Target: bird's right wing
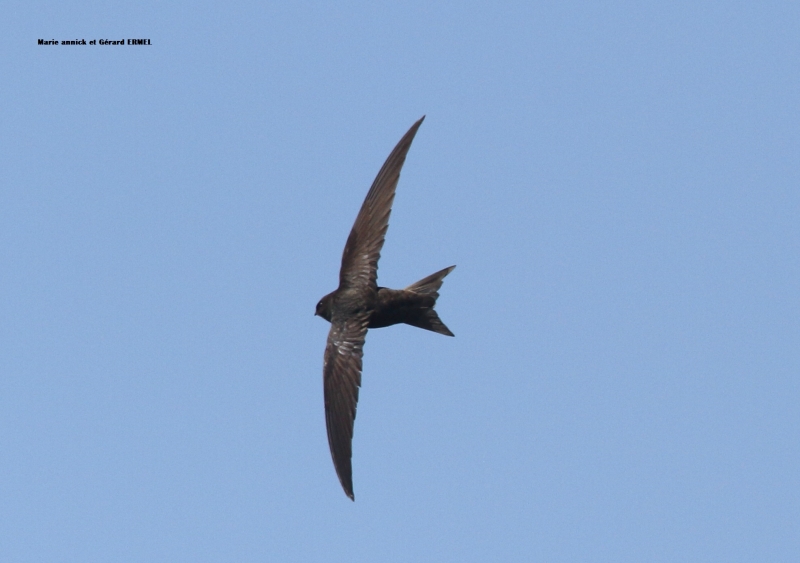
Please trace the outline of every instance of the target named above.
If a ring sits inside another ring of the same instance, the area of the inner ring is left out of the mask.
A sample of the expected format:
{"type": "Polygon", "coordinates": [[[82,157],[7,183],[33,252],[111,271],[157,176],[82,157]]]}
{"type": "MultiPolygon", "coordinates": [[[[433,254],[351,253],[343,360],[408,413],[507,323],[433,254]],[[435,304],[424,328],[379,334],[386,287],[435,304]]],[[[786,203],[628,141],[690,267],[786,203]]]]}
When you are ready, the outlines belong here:
{"type": "Polygon", "coordinates": [[[333,319],[329,333],[324,358],[324,392],[326,423],[329,445],[334,465],[341,484],[349,498],[354,499],[351,462],[353,430],[361,378],[363,350],[369,319],[368,314],[341,320],[333,319]]]}

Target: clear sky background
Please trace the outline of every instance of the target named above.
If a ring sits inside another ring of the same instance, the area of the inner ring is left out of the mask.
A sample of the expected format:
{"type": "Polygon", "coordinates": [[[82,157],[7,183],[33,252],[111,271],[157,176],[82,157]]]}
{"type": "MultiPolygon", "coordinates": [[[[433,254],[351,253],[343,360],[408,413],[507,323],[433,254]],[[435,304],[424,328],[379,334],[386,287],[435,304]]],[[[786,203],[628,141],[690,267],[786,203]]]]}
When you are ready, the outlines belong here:
{"type": "Polygon", "coordinates": [[[25,2],[3,4],[0,83],[0,559],[4,562],[486,562],[799,561],[800,543],[800,5],[796,2],[517,2],[513,3],[25,2]],[[342,249],[361,202],[384,159],[410,125],[427,114],[403,169],[379,271],[379,283],[400,288],[453,263],[437,308],[455,339],[405,326],[369,331],[354,443],[355,504],[340,489],[329,455],[323,414],[322,357],[329,324],[312,314],[318,299],[336,287],[342,249]],[[37,46],[37,40],[150,38],[152,46],[37,46]]]}

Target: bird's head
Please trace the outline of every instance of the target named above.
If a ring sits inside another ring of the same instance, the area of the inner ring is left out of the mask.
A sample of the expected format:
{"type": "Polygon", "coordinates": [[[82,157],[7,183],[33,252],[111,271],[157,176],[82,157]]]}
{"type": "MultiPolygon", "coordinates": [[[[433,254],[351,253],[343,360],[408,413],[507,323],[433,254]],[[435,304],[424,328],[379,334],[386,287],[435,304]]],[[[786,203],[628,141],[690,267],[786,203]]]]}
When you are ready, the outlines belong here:
{"type": "Polygon", "coordinates": [[[316,306],[315,315],[321,317],[329,322],[331,321],[332,305],[333,297],[333,293],[332,293],[325,296],[320,300],[316,306]]]}

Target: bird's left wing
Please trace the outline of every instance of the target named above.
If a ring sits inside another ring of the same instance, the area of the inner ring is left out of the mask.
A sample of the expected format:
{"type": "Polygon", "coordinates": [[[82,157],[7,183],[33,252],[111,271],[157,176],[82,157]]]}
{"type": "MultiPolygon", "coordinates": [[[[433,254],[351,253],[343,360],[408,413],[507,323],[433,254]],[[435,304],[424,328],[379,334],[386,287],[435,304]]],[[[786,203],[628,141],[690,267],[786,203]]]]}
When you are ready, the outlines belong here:
{"type": "Polygon", "coordinates": [[[423,115],[407,132],[401,139],[390,154],[375,179],[364,201],[347,240],[343,254],[340,272],[340,287],[368,288],[373,291],[377,291],[377,265],[384,241],[396,188],[405,158],[418,129],[424,119],[423,115]]]}

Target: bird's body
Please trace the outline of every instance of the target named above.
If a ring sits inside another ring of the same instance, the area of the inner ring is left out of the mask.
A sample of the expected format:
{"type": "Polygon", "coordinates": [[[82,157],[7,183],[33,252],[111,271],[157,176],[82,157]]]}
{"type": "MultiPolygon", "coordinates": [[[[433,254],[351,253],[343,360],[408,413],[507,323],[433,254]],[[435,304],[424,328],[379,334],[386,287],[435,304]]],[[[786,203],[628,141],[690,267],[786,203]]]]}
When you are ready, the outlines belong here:
{"type": "Polygon", "coordinates": [[[381,328],[397,324],[408,324],[450,336],[454,336],[441,321],[433,308],[438,297],[438,291],[443,279],[456,266],[451,266],[426,278],[407,288],[400,290],[378,287],[375,299],[364,299],[359,291],[334,292],[323,298],[320,302],[323,306],[315,313],[331,323],[334,307],[338,315],[350,316],[366,310],[369,314],[367,328],[381,328]]]}
{"type": "Polygon", "coordinates": [[[451,336],[452,332],[441,322],[434,308],[443,279],[455,266],[443,269],[400,291],[377,286],[377,264],[383,244],[399,175],[407,153],[424,116],[413,125],[400,141],[384,163],[366,197],[349,236],[343,253],[339,287],[318,302],[315,314],[329,321],[331,325],[325,352],[323,369],[326,421],[330,448],[336,472],[347,495],[353,500],[352,471],[351,463],[353,428],[361,378],[363,346],[367,330],[403,323],[451,336]]]}

